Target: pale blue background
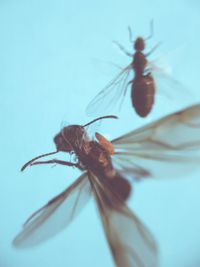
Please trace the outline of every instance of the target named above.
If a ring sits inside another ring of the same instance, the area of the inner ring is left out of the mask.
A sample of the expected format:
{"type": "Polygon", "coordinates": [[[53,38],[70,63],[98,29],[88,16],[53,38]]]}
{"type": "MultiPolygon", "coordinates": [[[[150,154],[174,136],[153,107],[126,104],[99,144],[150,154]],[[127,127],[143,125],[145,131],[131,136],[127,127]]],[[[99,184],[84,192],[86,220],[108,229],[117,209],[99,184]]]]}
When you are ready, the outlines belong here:
{"type": "MultiPolygon", "coordinates": [[[[117,40],[131,50],[128,39],[127,26],[132,25],[134,35],[148,35],[150,19],[154,18],[155,30],[154,38],[147,43],[149,49],[162,40],[162,44],[152,57],[170,51],[177,51],[178,56],[171,60],[175,77],[190,89],[190,98],[200,99],[199,87],[200,51],[200,5],[198,0],[167,0],[163,1],[133,0],[113,1],[97,0],[73,1],[65,0],[50,1],[0,0],[0,85],[1,151],[0,232],[0,267],[45,267],[63,266],[76,267],[82,266],[93,267],[114,267],[93,200],[85,209],[69,228],[48,242],[31,250],[17,251],[12,248],[11,241],[20,229],[23,222],[30,214],[65,188],[78,175],[78,171],[69,168],[42,166],[29,169],[23,173],[19,172],[20,167],[28,160],[39,154],[54,150],[52,138],[58,132],[63,121],[74,123],[85,123],[89,120],[84,112],[87,103],[113,76],[116,71],[111,65],[103,62],[111,62],[125,66],[131,61],[112,44],[112,40],[117,40]]],[[[200,267],[200,181],[197,174],[184,179],[157,181],[148,180],[136,185],[134,189],[134,194],[130,201],[130,206],[145,223],[155,236],[160,248],[161,267],[200,267]]],[[[121,114],[121,122],[109,121],[102,124],[101,132],[113,136],[117,136],[165,113],[181,106],[181,99],[175,99],[158,101],[154,111],[148,119],[142,121],[133,113],[128,96],[121,114]]],[[[183,91],[183,100],[189,97],[188,91],[183,91]]]]}

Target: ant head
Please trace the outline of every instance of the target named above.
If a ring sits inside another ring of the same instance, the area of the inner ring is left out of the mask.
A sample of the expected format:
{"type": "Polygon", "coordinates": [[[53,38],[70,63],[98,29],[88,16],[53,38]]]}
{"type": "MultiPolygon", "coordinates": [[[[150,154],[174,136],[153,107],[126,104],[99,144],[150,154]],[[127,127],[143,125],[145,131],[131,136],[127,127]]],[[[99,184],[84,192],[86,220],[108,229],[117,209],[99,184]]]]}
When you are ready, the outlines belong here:
{"type": "Polygon", "coordinates": [[[57,134],[54,138],[54,142],[58,151],[67,152],[75,151],[74,150],[74,148],[79,147],[80,147],[81,143],[86,139],[88,139],[87,136],[86,132],[83,126],[77,125],[69,125],[71,126],[64,127],[61,131],[61,132],[57,134]]]}
{"type": "Polygon", "coordinates": [[[58,151],[69,152],[71,152],[78,149],[82,149],[82,148],[87,141],[89,141],[89,138],[85,129],[85,127],[99,120],[105,119],[108,118],[118,118],[115,116],[103,116],[105,117],[100,117],[82,126],[80,125],[71,125],[63,128],[60,133],[57,134],[54,138],[54,142],[58,151]]]}
{"type": "Polygon", "coordinates": [[[134,44],[134,49],[137,51],[143,51],[145,47],[145,42],[143,38],[142,37],[138,37],[135,41],[134,44]]]}

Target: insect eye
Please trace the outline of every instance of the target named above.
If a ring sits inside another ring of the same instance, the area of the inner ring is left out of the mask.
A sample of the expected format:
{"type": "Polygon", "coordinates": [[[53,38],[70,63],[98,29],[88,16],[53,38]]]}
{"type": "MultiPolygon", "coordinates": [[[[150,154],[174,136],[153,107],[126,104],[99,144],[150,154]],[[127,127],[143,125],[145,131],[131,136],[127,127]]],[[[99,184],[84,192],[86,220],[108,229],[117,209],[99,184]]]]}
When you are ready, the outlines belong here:
{"type": "Polygon", "coordinates": [[[66,141],[61,134],[60,132],[59,134],[57,134],[54,138],[54,142],[58,151],[70,152],[72,149],[71,145],[69,144],[71,143],[66,142],[66,141]]]}

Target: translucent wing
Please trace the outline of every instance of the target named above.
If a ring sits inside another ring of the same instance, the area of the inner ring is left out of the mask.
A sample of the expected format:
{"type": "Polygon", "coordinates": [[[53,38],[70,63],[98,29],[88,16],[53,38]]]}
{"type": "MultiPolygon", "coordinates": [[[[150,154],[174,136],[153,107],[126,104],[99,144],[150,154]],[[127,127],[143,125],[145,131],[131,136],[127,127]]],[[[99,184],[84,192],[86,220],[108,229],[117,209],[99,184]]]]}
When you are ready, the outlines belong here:
{"type": "Polygon", "coordinates": [[[108,242],[115,262],[117,267],[154,267],[158,266],[158,261],[157,250],[155,242],[153,238],[146,228],[124,203],[120,201],[116,194],[103,179],[99,179],[94,176],[89,176],[93,189],[96,199],[98,207],[101,217],[108,242]]]}
{"type": "Polygon", "coordinates": [[[46,240],[55,235],[68,225],[78,214],[82,209],[87,202],[90,196],[91,191],[90,184],[87,178],[87,173],[84,173],[70,187],[57,196],[51,200],[44,206],[32,215],[25,223],[22,230],[16,237],[13,242],[13,245],[18,248],[24,248],[34,246],[46,240]]]}
{"type": "Polygon", "coordinates": [[[161,65],[160,67],[160,63],[156,61],[157,62],[148,62],[147,71],[151,73],[154,79],[156,87],[156,96],[162,97],[162,96],[166,97],[171,101],[175,100],[176,102],[178,97],[179,99],[181,96],[181,103],[182,105],[190,103],[189,100],[192,101],[192,98],[190,90],[179,81],[174,78],[171,73],[172,72],[167,69],[170,67],[164,67],[161,65]]]}
{"type": "Polygon", "coordinates": [[[86,113],[90,116],[96,116],[107,115],[109,111],[110,111],[116,107],[120,107],[123,100],[125,96],[129,80],[128,80],[131,69],[131,65],[129,65],[119,73],[105,88],[101,90],[97,96],[90,102],[86,109],[86,113]]]}
{"type": "Polygon", "coordinates": [[[177,175],[185,175],[200,167],[200,104],[197,104],[180,111],[167,116],[137,130],[131,132],[123,136],[112,141],[115,147],[116,153],[113,157],[113,160],[118,170],[138,177],[151,176],[155,178],[166,178],[177,177],[177,175]]]}

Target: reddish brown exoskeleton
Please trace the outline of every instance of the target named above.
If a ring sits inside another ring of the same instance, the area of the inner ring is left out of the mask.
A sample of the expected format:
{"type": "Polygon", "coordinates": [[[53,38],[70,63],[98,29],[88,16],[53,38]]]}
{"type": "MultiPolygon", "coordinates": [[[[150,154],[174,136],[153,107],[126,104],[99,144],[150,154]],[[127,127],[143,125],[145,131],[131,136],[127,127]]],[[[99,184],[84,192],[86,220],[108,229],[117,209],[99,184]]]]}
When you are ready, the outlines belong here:
{"type": "Polygon", "coordinates": [[[140,117],[146,117],[151,111],[154,104],[156,92],[161,82],[161,86],[167,87],[167,91],[180,91],[180,84],[175,81],[161,69],[156,67],[155,64],[151,64],[147,59],[150,54],[156,49],[158,45],[157,45],[147,53],[144,53],[145,46],[145,42],[152,37],[153,33],[153,21],[151,24],[151,33],[147,38],[139,37],[133,42],[132,33],[129,27],[129,32],[130,40],[133,45],[135,51],[133,54],[129,52],[123,47],[119,43],[115,42],[124,53],[128,56],[132,58],[132,62],[119,73],[114,79],[110,81],[106,87],[102,89],[98,95],[91,101],[87,107],[86,112],[89,116],[99,116],[110,111],[115,107],[120,107],[122,103],[127,92],[128,86],[131,85],[131,97],[132,105],[136,112],[140,117]],[[131,80],[129,80],[129,74],[133,71],[135,77],[131,80]]]}
{"type": "MultiPolygon", "coordinates": [[[[96,140],[90,138],[86,131],[85,127],[93,122],[103,118],[99,118],[83,126],[79,125],[72,125],[65,127],[55,136],[54,141],[57,151],[39,156],[26,163],[22,168],[22,171],[29,166],[44,164],[59,164],[67,166],[74,166],[81,170],[83,173],[72,185],[50,201],[30,217],[25,223],[22,230],[13,241],[14,246],[21,248],[34,246],[48,239],[56,234],[69,224],[83,208],[89,199],[92,193],[95,197],[109,245],[116,265],[118,267],[158,267],[158,256],[156,244],[153,237],[132,211],[127,207],[126,202],[131,192],[131,185],[127,179],[151,177],[160,179],[163,178],[174,178],[188,174],[200,167],[200,104],[185,109],[162,118],[144,127],[133,131],[110,142],[105,137],[96,132],[96,140]],[[40,158],[58,153],[59,151],[76,154],[76,161],[71,162],[52,159],[45,161],[38,161],[40,158]]],[[[115,116],[108,116],[105,118],[115,118],[115,116]]]]}
{"type": "Polygon", "coordinates": [[[135,51],[136,51],[134,55],[132,64],[131,64],[134,71],[135,75],[134,79],[131,82],[131,95],[132,105],[134,108],[137,114],[142,117],[146,117],[150,112],[152,108],[154,103],[155,87],[155,83],[153,77],[151,73],[146,71],[147,65],[147,61],[146,56],[148,56],[143,53],[143,51],[145,47],[145,41],[142,37],[138,37],[135,42],[134,45],[135,51]]]}

